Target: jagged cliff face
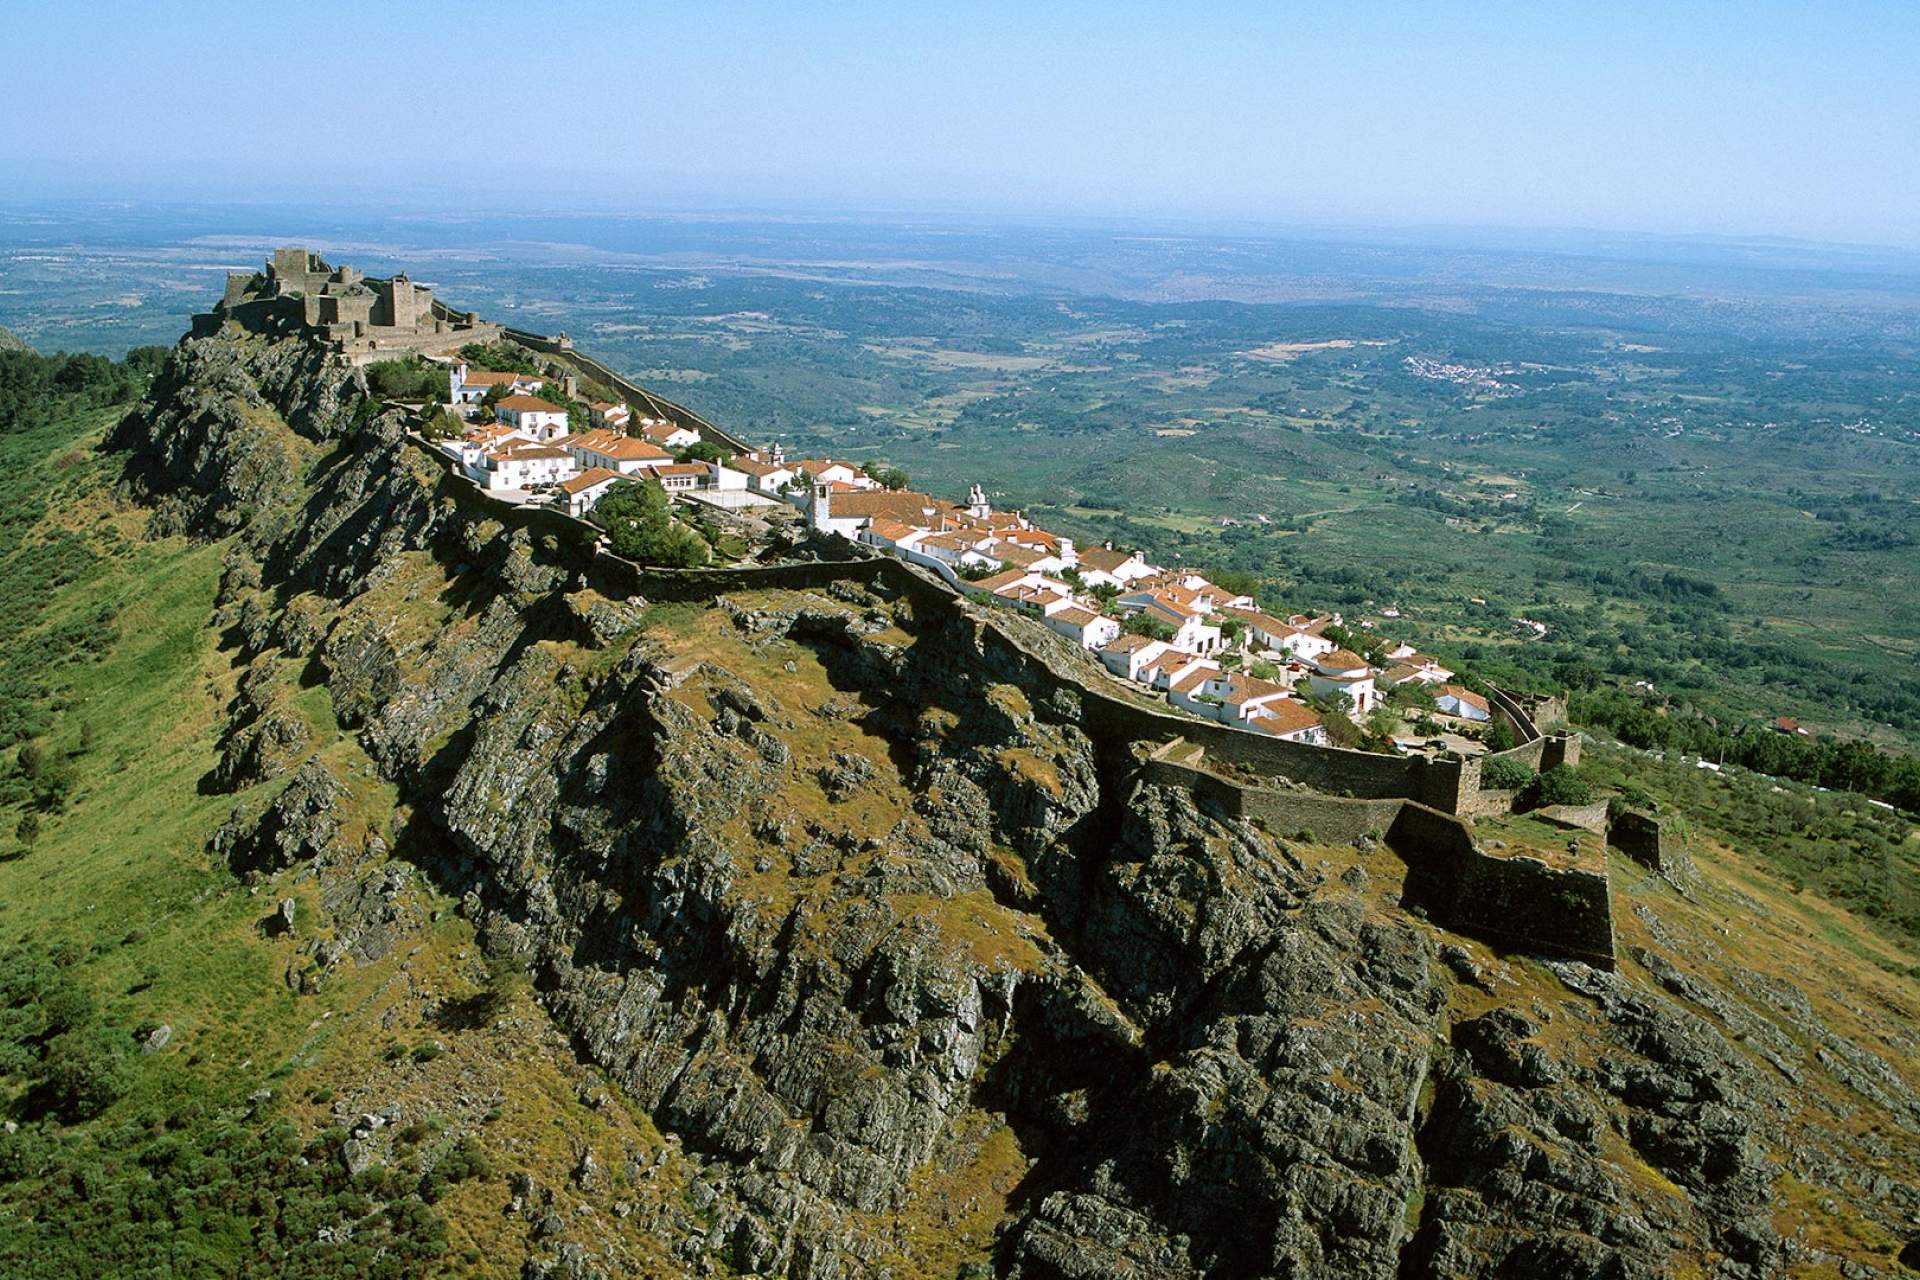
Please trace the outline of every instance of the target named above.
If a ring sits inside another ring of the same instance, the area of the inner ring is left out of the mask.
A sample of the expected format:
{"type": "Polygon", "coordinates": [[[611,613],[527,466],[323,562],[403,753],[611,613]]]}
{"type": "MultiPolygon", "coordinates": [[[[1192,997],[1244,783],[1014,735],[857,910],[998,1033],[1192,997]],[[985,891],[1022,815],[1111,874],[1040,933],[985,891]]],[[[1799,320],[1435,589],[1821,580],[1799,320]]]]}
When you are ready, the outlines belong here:
{"type": "MultiPolygon", "coordinates": [[[[1910,1012],[1893,1000],[1845,1006],[1749,968],[1712,933],[1729,899],[1642,884],[1616,910],[1630,961],[1619,975],[1492,954],[1401,910],[1402,866],[1387,851],[1298,841],[1203,811],[1186,792],[1139,782],[1127,744],[1089,741],[1071,698],[1008,663],[967,611],[845,583],[825,590],[740,590],[702,605],[618,597],[565,549],[485,518],[388,418],[367,414],[349,375],[316,365],[298,344],[217,337],[183,343],[149,406],[116,433],[132,489],[155,505],[155,527],[235,537],[217,623],[245,667],[216,782],[247,792],[214,851],[247,874],[318,873],[338,928],[297,984],[398,945],[418,923],[380,890],[393,858],[417,864],[535,973],[550,1015],[635,1107],[679,1141],[692,1197],[649,1196],[642,1182],[530,1244],[532,1271],[594,1275],[623,1233],[650,1236],[688,1268],[792,1276],[1757,1276],[1840,1262],[1832,1234],[1794,1235],[1802,1201],[1844,1197],[1894,1240],[1919,1210],[1910,1012]],[[291,701],[321,685],[357,756],[322,753],[291,701]],[[398,789],[387,838],[363,838],[368,777],[398,789]]],[[[551,1196],[566,1170],[531,1170],[512,1203],[551,1196]]]]}

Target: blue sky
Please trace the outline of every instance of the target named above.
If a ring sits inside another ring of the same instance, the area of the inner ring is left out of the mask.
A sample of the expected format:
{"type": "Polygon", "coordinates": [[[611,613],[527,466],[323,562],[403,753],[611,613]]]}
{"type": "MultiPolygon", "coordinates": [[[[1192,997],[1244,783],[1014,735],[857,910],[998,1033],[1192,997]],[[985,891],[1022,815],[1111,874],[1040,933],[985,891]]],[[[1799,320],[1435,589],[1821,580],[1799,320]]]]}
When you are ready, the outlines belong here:
{"type": "Polygon", "coordinates": [[[19,191],[282,197],[300,192],[300,173],[279,159],[287,147],[324,157],[325,172],[512,209],[664,203],[1252,219],[1282,224],[1562,226],[1756,234],[1920,245],[1920,5],[1867,3],[1173,4],[502,4],[57,3],[11,0],[8,106],[0,116],[0,171],[19,191]]]}

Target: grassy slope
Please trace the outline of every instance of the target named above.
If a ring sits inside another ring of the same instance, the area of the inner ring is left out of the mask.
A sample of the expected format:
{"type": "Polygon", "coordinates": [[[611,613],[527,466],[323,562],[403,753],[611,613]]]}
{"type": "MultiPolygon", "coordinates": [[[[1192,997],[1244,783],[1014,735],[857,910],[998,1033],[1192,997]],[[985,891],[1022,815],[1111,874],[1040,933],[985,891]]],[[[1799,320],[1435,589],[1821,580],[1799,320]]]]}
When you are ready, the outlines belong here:
{"type": "MultiPolygon", "coordinates": [[[[29,645],[45,630],[106,603],[118,609],[117,639],[70,681],[69,703],[41,747],[74,752],[77,782],[63,813],[44,815],[38,841],[0,856],[0,941],[44,946],[71,942],[83,955],[72,971],[95,996],[104,1022],[120,1028],[172,1027],[166,1050],[137,1058],[130,1091],[98,1118],[58,1131],[69,1149],[111,1152],[118,1126],[147,1115],[176,1114],[198,1099],[208,1116],[245,1116],[250,1093],[275,1091],[256,1122],[283,1115],[309,1136],[333,1122],[328,1100],[341,1097],[366,1110],[398,1100],[411,1116],[478,1132],[497,1175],[520,1167],[555,1182],[589,1149],[611,1170],[663,1143],[642,1115],[585,1102],[604,1089],[552,1029],[523,983],[511,984],[501,1018],[491,1029],[453,1030],[429,1019],[431,999],[474,995],[482,973],[470,928],[422,881],[407,893],[431,924],[379,963],[338,965],[311,996],[296,996],[287,980],[325,929],[314,883],[291,872],[249,891],[209,854],[206,843],[237,797],[201,793],[236,674],[209,627],[225,546],[139,541],[146,516],[112,501],[104,459],[65,476],[72,499],[44,517],[41,528],[79,528],[114,553],[55,596],[34,633],[9,641],[29,645]],[[294,935],[270,939],[258,925],[283,896],[298,902],[294,935]],[[426,1064],[387,1053],[431,1041],[447,1050],[426,1064]],[[456,1095],[486,1100],[474,1114],[442,1114],[456,1095]]],[[[524,1222],[503,1219],[500,1176],[458,1183],[436,1209],[448,1227],[447,1270],[517,1273],[526,1248],[524,1222]]],[[[88,1262],[96,1243],[54,1221],[32,1229],[17,1217],[38,1187],[31,1176],[0,1188],[0,1252],[42,1274],[113,1274],[110,1262],[88,1262]]],[[[229,1274],[258,1248],[244,1231],[176,1239],[167,1264],[179,1274],[229,1274]]],[[[11,461],[51,463],[79,440],[96,443],[113,415],[106,411],[0,442],[11,461]]],[[[357,764],[358,746],[337,728],[324,695],[300,701],[325,730],[322,751],[335,766],[357,764]]],[[[359,778],[348,808],[371,829],[385,822],[396,801],[389,789],[359,778]]],[[[23,1122],[38,1118],[18,1081],[0,1077],[0,1108],[23,1122]]],[[[647,1240],[634,1238],[629,1265],[658,1263],[647,1240]]],[[[661,1191],[685,1180],[677,1164],[661,1171],[661,1191]]],[[[8,832],[18,819],[11,809],[0,814],[8,832]]]]}

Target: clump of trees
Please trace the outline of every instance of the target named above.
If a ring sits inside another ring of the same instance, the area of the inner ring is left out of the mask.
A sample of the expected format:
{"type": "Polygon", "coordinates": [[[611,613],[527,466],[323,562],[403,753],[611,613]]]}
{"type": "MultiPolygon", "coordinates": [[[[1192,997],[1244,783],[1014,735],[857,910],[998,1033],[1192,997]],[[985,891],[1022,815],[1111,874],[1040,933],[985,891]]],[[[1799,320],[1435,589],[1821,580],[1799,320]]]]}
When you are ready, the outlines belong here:
{"type": "Polygon", "coordinates": [[[1520,790],[1528,786],[1536,776],[1535,771],[1522,761],[1510,758],[1494,758],[1486,761],[1481,771],[1481,784],[1484,788],[1496,790],[1520,790]]]}
{"type": "Polygon", "coordinates": [[[884,488],[890,490],[904,490],[910,485],[910,476],[904,469],[888,463],[878,461],[867,464],[863,469],[866,475],[884,488]]]}
{"type": "Polygon", "coordinates": [[[1727,727],[1699,715],[1664,714],[1649,701],[1622,691],[1601,689],[1575,695],[1569,713],[1581,723],[1605,727],[1629,745],[1651,750],[1677,751],[1740,766],[1768,775],[1866,795],[1920,813],[1920,757],[1883,753],[1868,743],[1784,734],[1754,723],[1727,727]]]}
{"type": "Polygon", "coordinates": [[[364,374],[370,394],[378,399],[392,401],[438,403],[447,400],[450,394],[449,378],[445,369],[427,363],[418,357],[375,362],[366,366],[364,374]]]}
{"type": "Polygon", "coordinates": [[[460,358],[473,367],[496,372],[509,372],[535,376],[541,373],[528,354],[520,348],[502,344],[469,343],[460,348],[460,358]]]}
{"type": "Polygon", "coordinates": [[[644,564],[668,567],[700,567],[709,561],[709,546],[698,534],[674,519],[667,493],[656,480],[614,483],[594,508],[593,515],[607,530],[609,542],[615,553],[644,564]]]}

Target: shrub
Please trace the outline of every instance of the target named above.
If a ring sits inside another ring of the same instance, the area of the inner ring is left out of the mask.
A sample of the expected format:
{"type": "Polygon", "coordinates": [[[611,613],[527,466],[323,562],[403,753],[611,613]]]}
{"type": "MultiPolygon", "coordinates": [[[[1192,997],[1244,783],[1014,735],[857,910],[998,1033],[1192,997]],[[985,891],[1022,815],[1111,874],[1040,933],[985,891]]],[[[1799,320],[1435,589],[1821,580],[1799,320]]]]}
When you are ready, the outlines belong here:
{"type": "Polygon", "coordinates": [[[52,1107],[67,1120],[83,1120],[97,1115],[126,1093],[132,1079],[127,1039],[122,1033],[104,1026],[91,1026],[58,1034],[47,1045],[41,1071],[45,1090],[52,1107]]]}
{"type": "Polygon", "coordinates": [[[1566,765],[1559,765],[1537,776],[1529,786],[1526,798],[1530,804],[1539,807],[1554,805],[1578,806],[1590,803],[1593,797],[1592,785],[1574,768],[1566,765]]]}
{"type": "Polygon", "coordinates": [[[1536,776],[1533,770],[1522,761],[1510,758],[1494,758],[1486,761],[1481,774],[1481,786],[1486,789],[1501,790],[1518,790],[1526,787],[1536,776]]]}

